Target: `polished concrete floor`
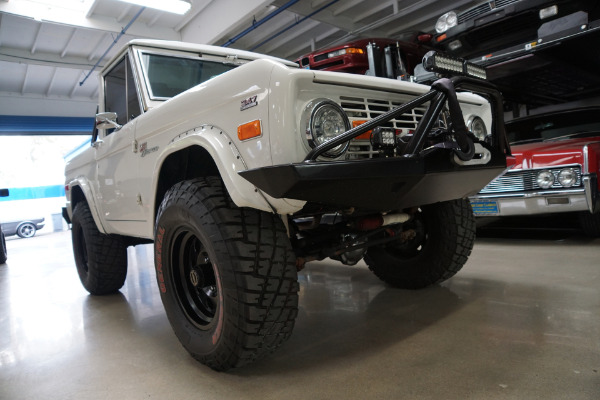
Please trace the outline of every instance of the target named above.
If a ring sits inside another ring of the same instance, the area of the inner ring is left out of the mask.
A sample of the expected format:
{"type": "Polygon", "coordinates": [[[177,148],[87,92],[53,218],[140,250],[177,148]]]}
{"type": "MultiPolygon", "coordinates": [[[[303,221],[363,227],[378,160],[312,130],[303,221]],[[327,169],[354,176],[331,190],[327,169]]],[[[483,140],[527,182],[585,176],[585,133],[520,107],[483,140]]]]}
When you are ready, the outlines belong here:
{"type": "Polygon", "coordinates": [[[300,275],[301,286],[299,314],[293,336],[276,354],[253,365],[228,373],[217,373],[194,361],[183,349],[170,329],[155,282],[151,246],[129,248],[129,274],[119,295],[90,297],[79,282],[72,257],[69,232],[42,233],[31,239],[8,238],[9,261],[0,268],[0,400],[37,399],[600,399],[600,239],[588,240],[575,231],[554,234],[543,231],[525,233],[497,232],[478,238],[473,254],[461,272],[444,284],[420,291],[395,290],[381,283],[363,264],[349,268],[330,261],[309,264],[300,275]]]}

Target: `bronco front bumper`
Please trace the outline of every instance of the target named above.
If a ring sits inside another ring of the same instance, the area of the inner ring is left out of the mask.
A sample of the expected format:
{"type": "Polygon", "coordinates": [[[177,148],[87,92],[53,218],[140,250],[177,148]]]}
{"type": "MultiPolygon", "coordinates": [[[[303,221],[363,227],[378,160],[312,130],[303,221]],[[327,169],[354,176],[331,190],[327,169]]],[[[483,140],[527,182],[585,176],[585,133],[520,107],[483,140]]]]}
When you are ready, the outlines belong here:
{"type": "Polygon", "coordinates": [[[477,193],[506,168],[506,155],[509,151],[504,131],[502,101],[494,87],[486,82],[462,77],[441,80],[433,84],[431,91],[407,103],[318,146],[311,151],[303,162],[258,168],[240,172],[241,176],[272,197],[296,199],[339,207],[352,207],[381,211],[399,209],[466,197],[477,193]],[[386,122],[393,118],[427,102],[431,102],[414,134],[399,156],[347,161],[325,161],[317,160],[320,154],[386,122]],[[492,139],[489,143],[474,143],[468,135],[454,88],[459,87],[485,95],[491,103],[493,116],[492,139]],[[453,128],[454,143],[424,148],[427,138],[445,105],[447,100],[453,128]],[[472,159],[482,155],[474,149],[477,148],[485,154],[485,160],[472,159]]]}
{"type": "Polygon", "coordinates": [[[498,151],[492,152],[492,160],[484,166],[457,166],[452,163],[448,152],[438,151],[421,157],[407,158],[389,158],[348,161],[330,161],[281,165],[244,171],[239,174],[271,196],[278,198],[289,198],[345,207],[353,207],[381,211],[399,209],[466,197],[475,194],[506,168],[504,154],[498,151]]]}

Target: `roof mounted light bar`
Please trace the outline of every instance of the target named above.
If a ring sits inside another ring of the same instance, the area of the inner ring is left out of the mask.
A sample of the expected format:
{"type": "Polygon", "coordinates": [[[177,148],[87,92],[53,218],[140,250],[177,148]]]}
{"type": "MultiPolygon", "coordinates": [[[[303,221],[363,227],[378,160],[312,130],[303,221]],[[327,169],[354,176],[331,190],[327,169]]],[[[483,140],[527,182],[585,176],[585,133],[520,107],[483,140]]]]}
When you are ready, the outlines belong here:
{"type": "Polygon", "coordinates": [[[461,58],[452,57],[445,54],[429,51],[423,58],[423,67],[428,71],[442,74],[443,75],[459,75],[481,79],[487,79],[486,70],[482,67],[461,58]]]}

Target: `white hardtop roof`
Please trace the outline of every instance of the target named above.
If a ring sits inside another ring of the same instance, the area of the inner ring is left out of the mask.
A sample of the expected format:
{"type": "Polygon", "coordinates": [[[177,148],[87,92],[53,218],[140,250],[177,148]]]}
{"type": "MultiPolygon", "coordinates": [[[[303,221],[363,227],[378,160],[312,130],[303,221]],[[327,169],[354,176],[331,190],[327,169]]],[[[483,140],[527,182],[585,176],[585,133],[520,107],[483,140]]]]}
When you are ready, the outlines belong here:
{"type": "Polygon", "coordinates": [[[298,64],[284,59],[253,52],[224,47],[199,44],[186,42],[158,40],[135,39],[129,42],[126,46],[138,46],[149,47],[168,50],[186,51],[225,57],[228,56],[236,56],[241,59],[247,60],[266,59],[276,61],[291,67],[298,67],[298,64]]]}

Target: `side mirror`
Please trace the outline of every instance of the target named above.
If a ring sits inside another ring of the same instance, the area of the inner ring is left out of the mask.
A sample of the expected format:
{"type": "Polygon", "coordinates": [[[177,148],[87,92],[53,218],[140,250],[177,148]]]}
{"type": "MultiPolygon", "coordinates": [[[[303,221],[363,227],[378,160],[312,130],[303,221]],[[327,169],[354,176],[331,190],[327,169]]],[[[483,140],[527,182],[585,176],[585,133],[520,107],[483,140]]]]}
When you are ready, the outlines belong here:
{"type": "Polygon", "coordinates": [[[9,196],[9,189],[0,189],[0,197],[5,197],[9,196]]]}
{"type": "Polygon", "coordinates": [[[96,129],[119,129],[123,126],[117,123],[117,113],[113,112],[105,112],[96,114],[96,129]]]}

